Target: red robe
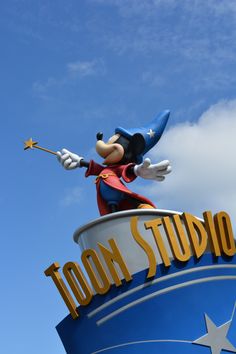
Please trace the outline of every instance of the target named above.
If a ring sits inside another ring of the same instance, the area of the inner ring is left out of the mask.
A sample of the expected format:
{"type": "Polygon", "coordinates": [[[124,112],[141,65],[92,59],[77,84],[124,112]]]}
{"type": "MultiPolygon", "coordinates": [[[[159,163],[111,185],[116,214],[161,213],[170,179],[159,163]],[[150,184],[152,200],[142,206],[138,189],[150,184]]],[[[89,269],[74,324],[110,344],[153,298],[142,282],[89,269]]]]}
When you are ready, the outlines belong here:
{"type": "Polygon", "coordinates": [[[85,174],[86,177],[93,175],[98,176],[96,180],[97,198],[97,202],[100,214],[100,215],[104,215],[110,213],[110,210],[105,200],[101,197],[100,190],[100,184],[101,178],[104,183],[111,187],[124,193],[127,198],[125,198],[120,202],[118,206],[118,210],[134,209],[138,202],[146,204],[149,204],[155,208],[156,208],[154,204],[149,200],[145,197],[135,193],[129,190],[123,183],[120,179],[121,178],[128,183],[133,181],[136,177],[131,167],[135,165],[132,163],[126,165],[122,165],[102,166],[91,160],[88,168],[85,174]],[[137,203],[132,203],[132,200],[136,202],[137,203]]]}

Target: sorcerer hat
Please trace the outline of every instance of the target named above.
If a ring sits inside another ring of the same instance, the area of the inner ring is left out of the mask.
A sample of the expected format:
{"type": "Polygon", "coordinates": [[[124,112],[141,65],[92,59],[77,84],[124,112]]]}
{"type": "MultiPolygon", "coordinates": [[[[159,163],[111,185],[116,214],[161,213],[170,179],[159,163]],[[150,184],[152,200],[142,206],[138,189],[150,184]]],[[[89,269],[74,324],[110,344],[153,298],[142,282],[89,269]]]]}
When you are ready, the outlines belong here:
{"type": "Polygon", "coordinates": [[[137,128],[133,128],[128,130],[121,127],[116,128],[115,131],[116,134],[120,134],[130,140],[132,140],[134,137],[137,138],[137,142],[142,148],[137,157],[138,163],[141,163],[143,159],[143,155],[145,155],[151,148],[155,146],[160,139],[165,128],[170,114],[170,110],[165,110],[156,116],[154,120],[153,120],[147,125],[143,127],[137,128]]]}

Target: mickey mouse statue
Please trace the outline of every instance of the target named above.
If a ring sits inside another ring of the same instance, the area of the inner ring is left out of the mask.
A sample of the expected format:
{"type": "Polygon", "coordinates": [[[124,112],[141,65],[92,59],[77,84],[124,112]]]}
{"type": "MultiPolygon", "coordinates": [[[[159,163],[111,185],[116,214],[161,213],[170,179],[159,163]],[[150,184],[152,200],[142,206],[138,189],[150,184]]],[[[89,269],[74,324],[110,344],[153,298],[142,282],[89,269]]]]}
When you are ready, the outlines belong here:
{"type": "Polygon", "coordinates": [[[57,152],[57,156],[59,161],[65,169],[70,170],[80,167],[84,167],[87,169],[85,175],[87,177],[91,175],[97,176],[95,181],[97,192],[97,201],[99,210],[101,215],[122,210],[132,209],[155,208],[155,205],[145,197],[130,191],[121,180],[121,177],[126,183],[131,182],[138,176],[147,179],[161,181],[165,180],[165,175],[171,172],[171,167],[168,160],[164,160],[157,164],[151,164],[149,157],[143,160],[143,156],[158,142],[166,126],[170,112],[167,109],[158,115],[148,126],[129,130],[119,127],[115,129],[115,133],[107,142],[103,142],[103,133],[97,133],[96,151],[104,160],[102,165],[98,164],[91,159],[89,163],[81,157],[65,149],[57,152]]]}

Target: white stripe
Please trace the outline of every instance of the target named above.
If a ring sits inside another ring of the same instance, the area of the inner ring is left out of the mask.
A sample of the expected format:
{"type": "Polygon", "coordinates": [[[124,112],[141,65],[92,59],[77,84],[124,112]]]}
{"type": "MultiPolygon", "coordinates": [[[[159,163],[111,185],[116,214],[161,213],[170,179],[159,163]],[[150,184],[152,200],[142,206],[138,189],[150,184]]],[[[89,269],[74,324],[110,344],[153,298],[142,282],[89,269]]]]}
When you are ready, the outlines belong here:
{"type": "Polygon", "coordinates": [[[236,276],[214,276],[210,277],[202,278],[198,279],[189,281],[166,288],[147,295],[128,304],[124,306],[104,317],[96,322],[97,326],[102,324],[121,313],[129,309],[130,308],[157,296],[162,295],[175,290],[186,287],[196,284],[214,281],[229,280],[236,280],[236,276]]]}
{"type": "Polygon", "coordinates": [[[147,283],[138,286],[124,293],[119,295],[113,299],[98,307],[94,310],[87,314],[88,318],[90,318],[109,306],[113,305],[113,304],[122,299],[145,288],[160,282],[187,274],[197,272],[214,269],[221,269],[219,268],[226,269],[235,268],[236,270],[236,265],[214,265],[212,266],[203,266],[195,268],[193,268],[182,271],[158,278],[154,280],[146,282],[147,283]]]}
{"type": "Polygon", "coordinates": [[[235,313],[236,307],[236,302],[235,302],[233,310],[231,317],[231,320],[229,321],[232,321],[235,313]]]}
{"type": "Polygon", "coordinates": [[[153,343],[166,343],[170,342],[177,343],[185,343],[192,344],[192,341],[182,340],[148,340],[144,341],[138,341],[130,342],[109,347],[102,349],[99,350],[91,353],[92,354],[96,354],[101,353],[108,350],[117,348],[127,346],[138,344],[153,343]]]}

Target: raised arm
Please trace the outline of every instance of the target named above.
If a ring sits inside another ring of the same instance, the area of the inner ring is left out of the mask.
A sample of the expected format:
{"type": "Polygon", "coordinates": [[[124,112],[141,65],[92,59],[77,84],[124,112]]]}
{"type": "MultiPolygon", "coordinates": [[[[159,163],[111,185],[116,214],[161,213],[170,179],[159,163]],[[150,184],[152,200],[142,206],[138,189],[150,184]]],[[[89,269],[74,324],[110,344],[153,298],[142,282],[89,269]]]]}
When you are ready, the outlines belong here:
{"type": "Polygon", "coordinates": [[[70,170],[75,169],[81,167],[89,167],[89,162],[85,161],[84,158],[76,154],[71,152],[65,148],[60,151],[57,151],[57,156],[58,160],[65,169],[70,170]]]}
{"type": "Polygon", "coordinates": [[[151,164],[151,159],[147,158],[139,165],[135,165],[134,167],[134,171],[135,175],[141,177],[145,179],[155,180],[158,181],[162,181],[165,179],[165,175],[169,174],[171,172],[171,168],[170,163],[168,160],[164,160],[156,164],[151,164]]]}

